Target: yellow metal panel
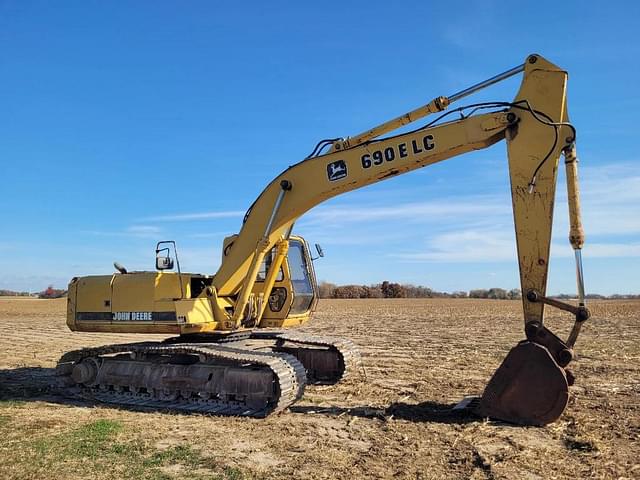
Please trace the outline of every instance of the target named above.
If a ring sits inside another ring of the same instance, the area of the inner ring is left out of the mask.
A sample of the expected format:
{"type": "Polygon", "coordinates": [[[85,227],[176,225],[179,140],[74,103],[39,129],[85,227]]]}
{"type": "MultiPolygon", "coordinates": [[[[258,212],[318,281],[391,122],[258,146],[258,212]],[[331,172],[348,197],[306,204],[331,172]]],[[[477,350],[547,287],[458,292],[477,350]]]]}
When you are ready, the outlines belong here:
{"type": "Polygon", "coordinates": [[[111,311],[110,301],[112,296],[111,291],[111,285],[112,275],[107,276],[93,276],[81,277],[77,283],[77,300],[76,309],[80,312],[107,312],[111,311]]]}
{"type": "Polygon", "coordinates": [[[76,318],[75,320],[76,310],[77,282],[74,278],[70,283],[68,287],[67,304],[67,325],[72,331],[75,330],[76,318]]]}
{"type": "Polygon", "coordinates": [[[285,317],[285,318],[276,319],[272,318],[263,318],[259,327],[278,328],[297,327],[305,323],[309,320],[311,316],[311,312],[307,312],[309,313],[298,315],[285,317]]]}
{"type": "Polygon", "coordinates": [[[148,312],[153,311],[153,302],[155,294],[155,272],[136,272],[135,274],[115,275],[113,281],[112,312],[126,311],[127,312],[148,312]]]}
{"type": "Polygon", "coordinates": [[[153,304],[154,305],[153,310],[155,312],[170,312],[174,311],[175,307],[175,303],[172,299],[170,300],[164,300],[154,301],[153,304]]]}
{"type": "Polygon", "coordinates": [[[175,306],[178,322],[184,322],[192,324],[199,324],[213,321],[213,313],[209,298],[198,298],[196,299],[188,299],[176,301],[175,306]]]}
{"type": "Polygon", "coordinates": [[[189,283],[190,275],[179,275],[173,272],[159,272],[155,274],[155,283],[154,296],[155,300],[172,299],[181,298],[183,291],[185,298],[189,298],[189,283]],[[182,291],[181,291],[179,278],[182,280],[182,291]]]}

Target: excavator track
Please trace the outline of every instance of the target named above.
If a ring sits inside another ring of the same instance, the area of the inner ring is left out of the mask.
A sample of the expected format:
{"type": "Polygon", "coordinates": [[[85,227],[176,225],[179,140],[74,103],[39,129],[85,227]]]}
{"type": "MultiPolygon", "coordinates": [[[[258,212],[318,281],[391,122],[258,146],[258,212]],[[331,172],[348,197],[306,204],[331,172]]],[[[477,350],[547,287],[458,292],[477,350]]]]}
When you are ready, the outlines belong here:
{"type": "Polygon", "coordinates": [[[355,344],[349,340],[341,338],[292,332],[253,332],[252,338],[272,338],[276,340],[275,351],[292,354],[304,365],[307,372],[307,384],[331,385],[351,377],[355,377],[362,369],[360,353],[355,344]]]}
{"type": "Polygon", "coordinates": [[[186,337],[174,337],[164,340],[164,343],[206,343],[213,342],[247,350],[264,350],[292,354],[305,366],[307,377],[307,384],[333,385],[345,379],[355,376],[362,371],[361,357],[358,349],[354,343],[346,339],[335,337],[268,329],[250,330],[217,337],[208,334],[196,335],[190,335],[186,337]]]}
{"type": "Polygon", "coordinates": [[[212,343],[186,344],[169,344],[144,342],[87,348],[66,353],[59,360],[57,370],[64,386],[70,387],[83,397],[113,404],[237,416],[261,417],[280,412],[302,397],[306,381],[304,366],[294,357],[286,353],[255,351],[212,343]]]}

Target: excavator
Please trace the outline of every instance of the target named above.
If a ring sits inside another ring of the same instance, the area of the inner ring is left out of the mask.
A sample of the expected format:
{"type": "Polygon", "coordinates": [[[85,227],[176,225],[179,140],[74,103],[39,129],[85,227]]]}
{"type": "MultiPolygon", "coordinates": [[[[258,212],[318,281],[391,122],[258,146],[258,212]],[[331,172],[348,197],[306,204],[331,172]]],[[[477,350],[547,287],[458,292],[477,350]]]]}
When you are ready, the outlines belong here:
{"type": "Polygon", "coordinates": [[[68,288],[67,325],[72,331],[172,335],[165,340],[108,345],[66,352],[60,359],[56,370],[66,393],[118,405],[261,418],[284,410],[302,397],[306,385],[333,384],[358,373],[361,366],[357,348],[347,339],[311,335],[290,330],[309,321],[319,299],[311,250],[306,240],[293,234],[294,222],[315,206],[338,195],[502,141],[506,141],[521,285],[525,338],[511,349],[488,383],[481,396],[465,398],[457,407],[482,417],[523,425],[545,425],[558,419],[566,407],[574,377],[568,367],[574,356],[574,346],[581,328],[590,315],[585,303],[581,250],[585,241],[580,215],[575,128],[569,122],[566,100],[567,72],[535,53],[520,65],[452,95],[437,97],[427,104],[355,136],[321,140],[308,157],[283,171],[263,190],[245,214],[239,233],[223,239],[221,266],[214,275],[181,272],[175,241],[161,241],[156,245],[156,271],[129,271],[117,262],[114,274],[72,278],[68,288]],[[578,298],[577,305],[545,296],[558,163],[561,155],[565,162],[570,224],[570,242],[575,252],[578,298]],[[519,73],[523,79],[514,100],[475,103],[449,109],[450,104],[519,73]],[[576,318],[566,341],[544,326],[545,305],[567,311],[576,318]],[[411,130],[405,126],[436,113],[436,118],[411,130]]]}

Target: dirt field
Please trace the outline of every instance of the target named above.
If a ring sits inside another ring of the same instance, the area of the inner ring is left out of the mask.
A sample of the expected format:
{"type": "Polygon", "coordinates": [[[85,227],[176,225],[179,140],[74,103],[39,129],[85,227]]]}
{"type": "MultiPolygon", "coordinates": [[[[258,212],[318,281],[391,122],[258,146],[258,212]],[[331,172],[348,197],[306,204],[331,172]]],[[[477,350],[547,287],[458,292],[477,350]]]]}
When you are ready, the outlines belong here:
{"type": "MultiPolygon", "coordinates": [[[[0,479],[131,478],[213,478],[236,479],[263,478],[479,478],[640,478],[640,301],[606,301],[590,304],[594,318],[587,323],[578,342],[579,359],[572,366],[577,378],[569,405],[560,421],[544,428],[525,428],[450,415],[445,410],[465,395],[479,393],[506,353],[522,336],[520,303],[515,301],[461,300],[322,300],[315,318],[302,330],[351,338],[361,347],[368,382],[356,381],[332,387],[309,387],[302,401],[282,415],[262,420],[132,411],[99,405],[76,404],[46,393],[56,360],[67,349],[131,340],[131,336],[70,333],[64,324],[64,300],[0,299],[0,479]]],[[[564,337],[569,330],[569,316],[552,312],[547,323],[564,337]]]]}

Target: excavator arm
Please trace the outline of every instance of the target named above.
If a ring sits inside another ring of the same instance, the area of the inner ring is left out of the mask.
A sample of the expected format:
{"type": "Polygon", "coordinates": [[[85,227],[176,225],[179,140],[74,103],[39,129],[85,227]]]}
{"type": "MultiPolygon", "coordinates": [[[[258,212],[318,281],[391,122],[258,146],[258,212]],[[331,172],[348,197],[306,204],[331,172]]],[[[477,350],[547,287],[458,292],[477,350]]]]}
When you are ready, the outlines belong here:
{"type": "Polygon", "coordinates": [[[238,327],[254,285],[258,269],[266,253],[287,240],[297,219],[315,206],[338,195],[379,181],[506,140],[522,292],[526,340],[512,349],[489,383],[481,399],[466,403],[481,415],[524,424],[545,424],[557,419],[564,409],[568,399],[568,387],[574,378],[566,368],[573,357],[572,349],[582,324],[590,315],[585,306],[580,253],[584,240],[580,219],[577,179],[577,159],[575,151],[575,131],[568,121],[566,98],[567,73],[538,55],[530,55],[522,65],[449,97],[438,97],[424,106],[349,139],[332,139],[320,144],[311,156],[286,170],[270,183],[247,212],[239,235],[226,247],[222,265],[212,281],[218,296],[235,298],[234,314],[229,315],[238,327]],[[546,297],[546,289],[558,163],[562,153],[565,157],[571,230],[570,239],[576,253],[579,300],[578,307],[546,297]],[[524,74],[520,89],[513,102],[492,102],[472,105],[448,111],[461,114],[459,119],[447,122],[446,113],[426,125],[409,132],[383,138],[381,136],[426,116],[445,110],[451,103],[476,91],[520,72],[524,74]],[[550,305],[574,313],[576,320],[568,340],[564,342],[544,326],[544,305],[550,305]],[[321,154],[323,147],[331,147],[327,154],[321,154]]]}

